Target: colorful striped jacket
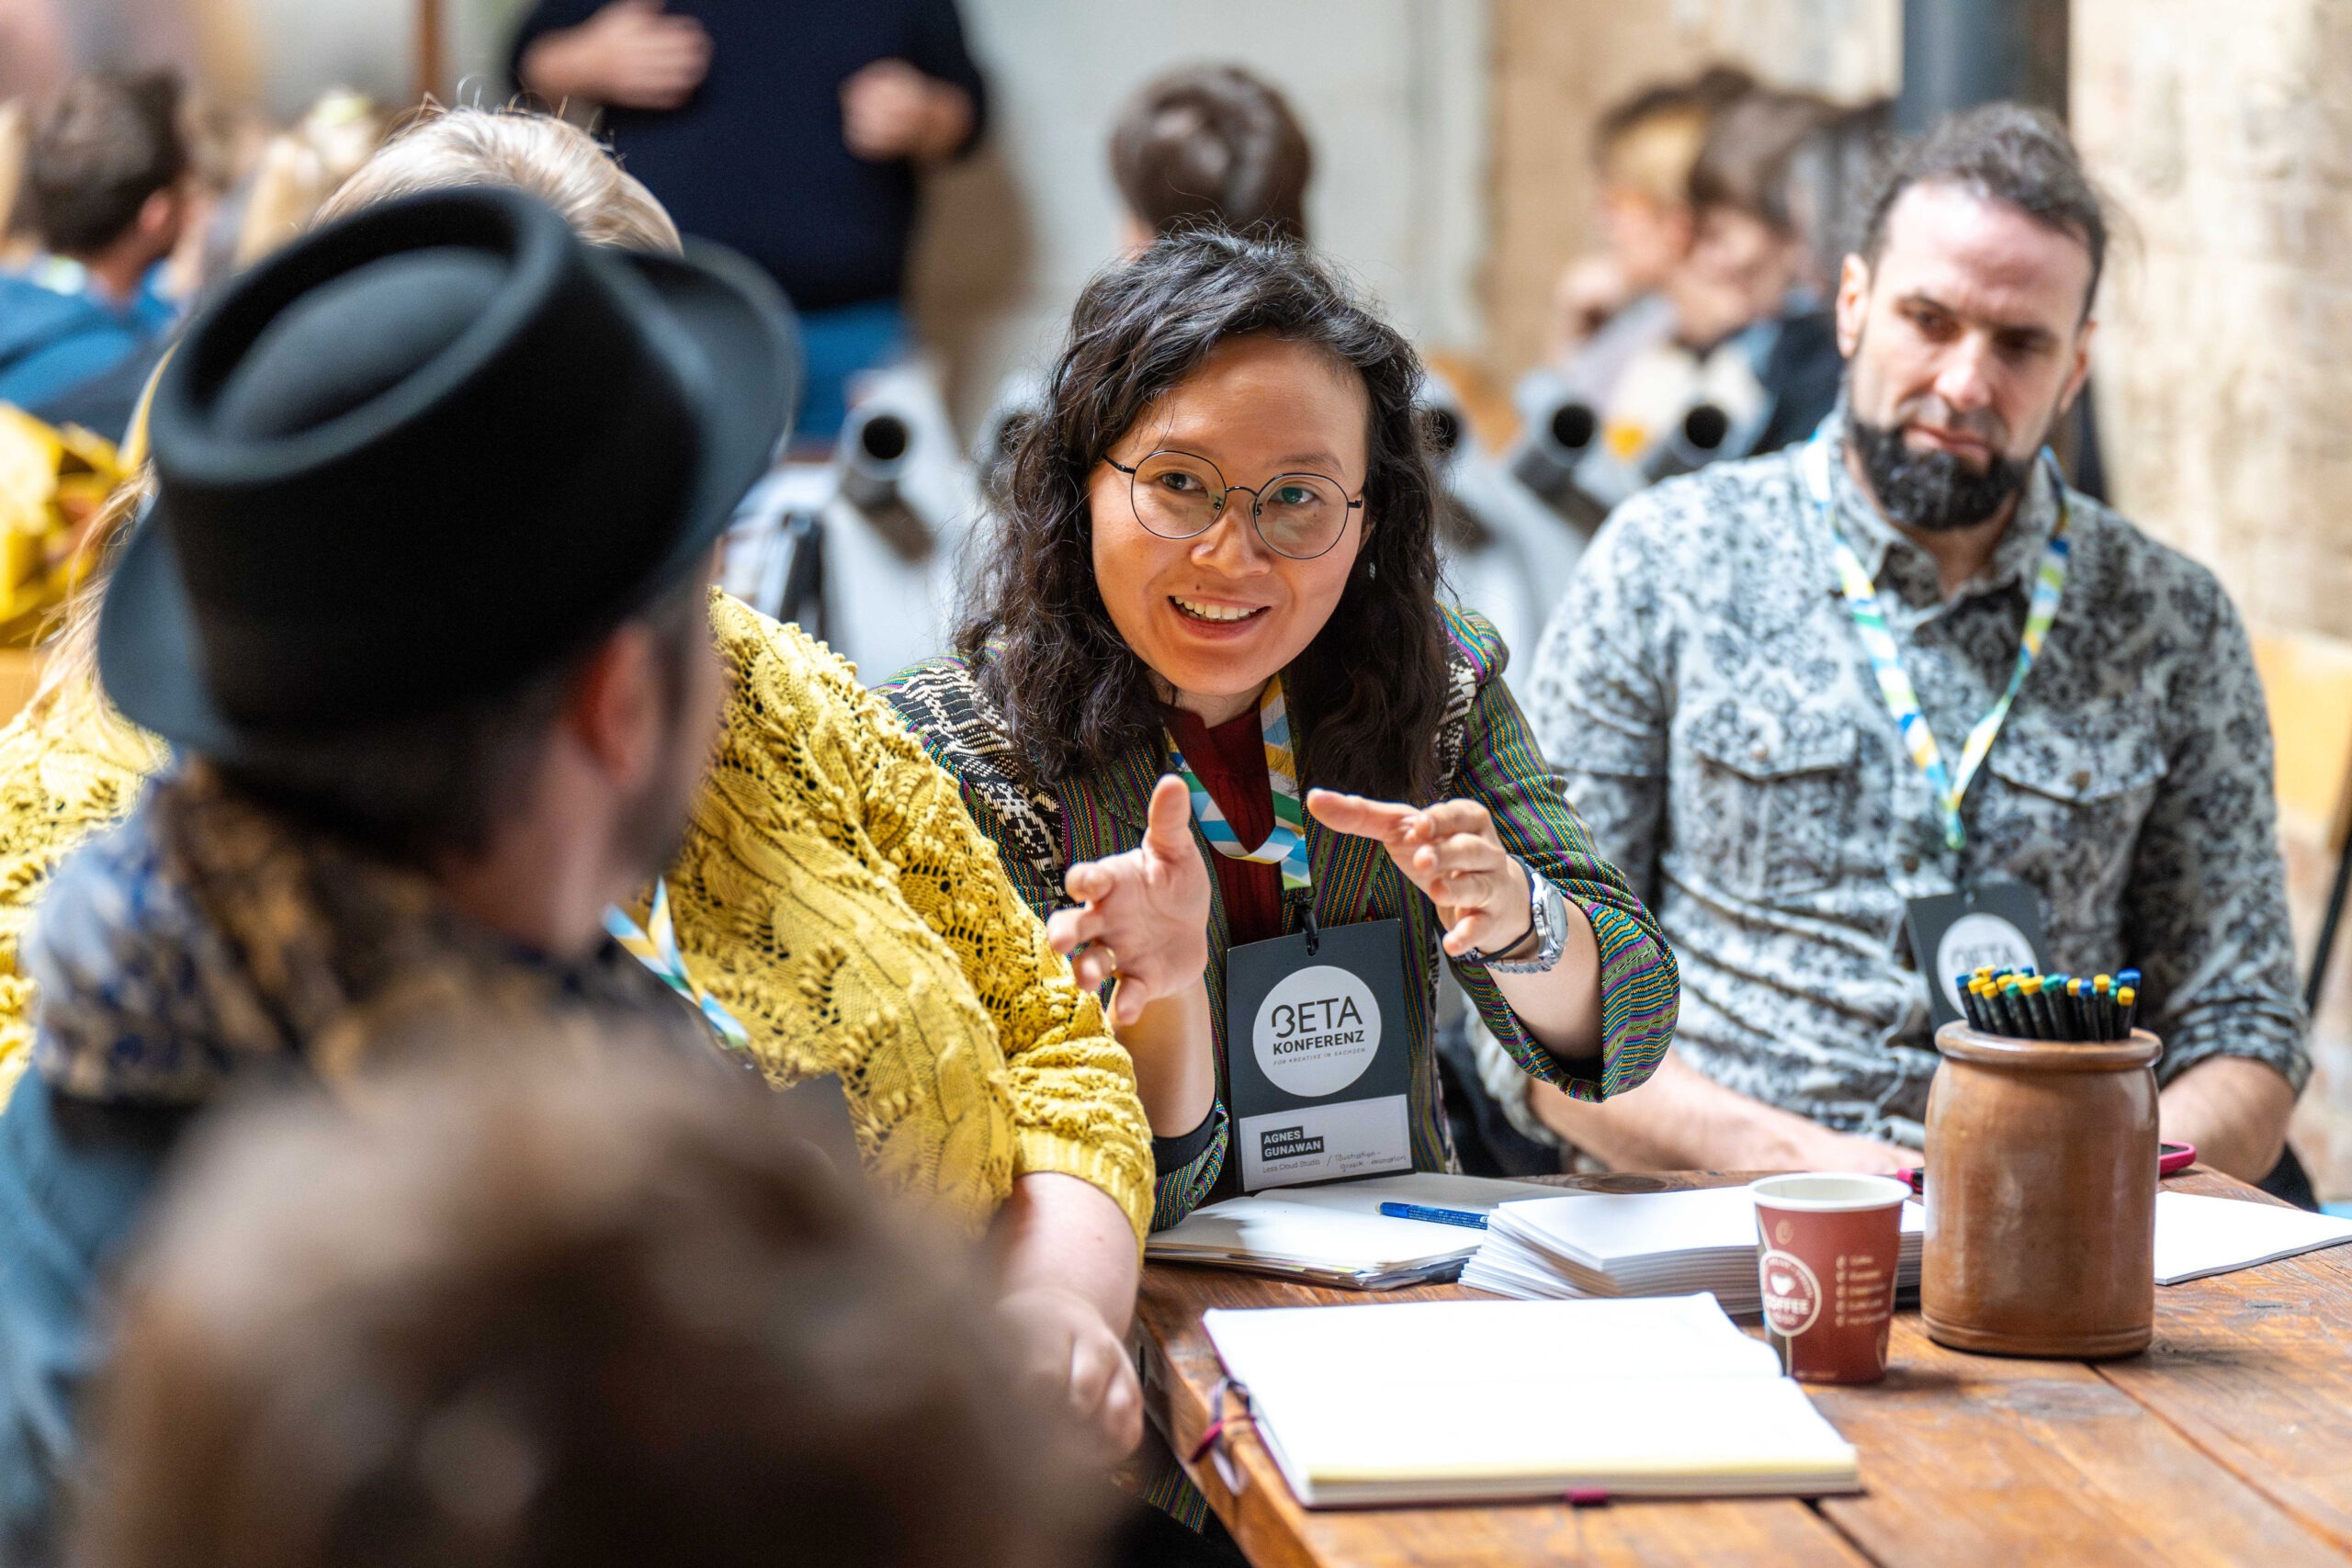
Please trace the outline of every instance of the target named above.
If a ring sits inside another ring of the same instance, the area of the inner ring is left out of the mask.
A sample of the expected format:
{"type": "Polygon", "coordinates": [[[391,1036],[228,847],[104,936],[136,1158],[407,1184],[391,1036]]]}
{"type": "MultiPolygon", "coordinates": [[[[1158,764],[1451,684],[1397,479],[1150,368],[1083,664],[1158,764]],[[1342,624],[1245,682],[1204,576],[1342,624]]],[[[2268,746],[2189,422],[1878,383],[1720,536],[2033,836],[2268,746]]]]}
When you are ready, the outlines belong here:
{"type": "MultiPolygon", "coordinates": [[[[1489,1030],[1525,1070],[1583,1100],[1600,1100],[1645,1081],[1670,1043],[1679,996],[1675,962],[1652,917],[1618,871],[1598,857],[1500,676],[1509,654],[1492,626],[1474,613],[1446,610],[1453,688],[1439,737],[1441,798],[1476,799],[1491,812],[1505,848],[1557,887],[1591,922],[1601,957],[1603,1052],[1594,1060],[1563,1061],[1527,1037],[1483,966],[1447,959],[1489,1030]]],[[[1067,865],[1125,852],[1141,842],[1150,792],[1169,763],[1166,740],[1139,746],[1103,771],[1038,792],[1023,784],[1001,713],[985,699],[967,660],[950,655],[913,665],[879,689],[933,757],[957,780],[970,814],[997,846],[1012,884],[1041,916],[1068,902],[1060,884],[1067,865]]],[[[1409,1116],[1416,1168],[1443,1170],[1454,1163],[1430,1041],[1442,934],[1434,909],[1374,840],[1328,831],[1310,818],[1306,829],[1317,920],[1324,927],[1399,917],[1415,964],[1408,966],[1409,1116]]],[[[1223,1128],[1180,1168],[1159,1172],[1154,1229],[1172,1224],[1200,1203],[1238,1191],[1238,1169],[1226,1169],[1223,1128]]],[[[1229,939],[1221,894],[1212,878],[1208,985],[1216,1031],[1219,1122],[1225,1118],[1224,954],[1229,939]]]]}

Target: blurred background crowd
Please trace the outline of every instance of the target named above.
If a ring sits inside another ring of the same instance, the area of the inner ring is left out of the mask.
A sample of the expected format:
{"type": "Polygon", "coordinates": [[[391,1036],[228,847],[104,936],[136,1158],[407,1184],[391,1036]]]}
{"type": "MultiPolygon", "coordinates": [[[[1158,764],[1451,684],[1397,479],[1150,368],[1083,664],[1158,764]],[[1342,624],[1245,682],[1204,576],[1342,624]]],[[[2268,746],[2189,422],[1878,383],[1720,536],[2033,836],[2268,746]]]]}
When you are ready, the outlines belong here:
{"type": "MultiPolygon", "coordinates": [[[[1102,263],[1202,211],[1306,236],[1378,296],[1427,355],[1453,499],[1445,536],[1454,591],[1527,648],[1600,515],[1657,478],[1804,438],[1835,400],[1839,362],[1825,312],[1866,173],[1888,137],[1982,96],[2017,96],[2063,114],[2132,231],[2101,299],[2098,376],[2060,453],[2075,480],[2216,570],[2253,624],[2278,737],[2282,829],[2308,966],[2345,839],[2352,690],[2352,525],[2333,504],[2352,457],[2337,419],[2352,299],[2334,262],[2352,142],[2320,84],[2352,55],[2352,4],[2289,0],[2223,9],[2188,0],[1664,0],[1634,6],[1605,0],[913,0],[850,7],[761,0],[672,15],[646,0],[0,0],[0,634],[11,692],[37,678],[31,643],[86,559],[80,531],[127,464],[135,403],[174,321],[205,291],[286,239],[417,104],[537,98],[594,128],[681,222],[763,263],[799,310],[810,376],[793,457],[748,501],[728,553],[728,585],[758,605],[811,626],[877,678],[939,647],[966,534],[1078,288],[1102,263]]],[[[2338,982],[2320,1004],[2295,1140],[2324,1198],[2352,1198],[2352,1022],[2338,982]]]]}

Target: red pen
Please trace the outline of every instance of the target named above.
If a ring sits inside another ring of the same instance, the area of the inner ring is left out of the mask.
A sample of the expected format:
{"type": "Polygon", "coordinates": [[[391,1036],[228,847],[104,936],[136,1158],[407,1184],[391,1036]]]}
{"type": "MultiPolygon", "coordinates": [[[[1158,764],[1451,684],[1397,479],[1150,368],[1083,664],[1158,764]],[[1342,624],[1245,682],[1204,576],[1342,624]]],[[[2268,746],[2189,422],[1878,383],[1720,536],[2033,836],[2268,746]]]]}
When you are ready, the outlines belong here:
{"type": "MultiPolygon", "coordinates": [[[[2158,1172],[2160,1176],[2168,1176],[2185,1169],[2196,1162],[2197,1151],[2192,1144],[2164,1141],[2159,1146],[2158,1172]]],[[[1896,1179],[1906,1181],[1917,1192],[1924,1192],[1926,1173],[1924,1168],[1900,1168],[1893,1173],[1896,1179]]]]}

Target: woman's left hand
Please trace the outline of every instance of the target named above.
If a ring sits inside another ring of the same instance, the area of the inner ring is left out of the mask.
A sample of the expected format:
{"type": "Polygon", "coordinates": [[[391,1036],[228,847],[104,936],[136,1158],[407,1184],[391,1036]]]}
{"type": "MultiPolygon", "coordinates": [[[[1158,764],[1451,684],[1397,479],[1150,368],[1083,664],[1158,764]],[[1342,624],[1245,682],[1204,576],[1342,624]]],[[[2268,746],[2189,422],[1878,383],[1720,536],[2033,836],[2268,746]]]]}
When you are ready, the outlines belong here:
{"type": "Polygon", "coordinates": [[[1443,950],[1455,957],[1474,949],[1493,954],[1520,943],[1531,933],[1531,889],[1526,870],[1504,850],[1487,807],[1462,798],[1421,808],[1319,789],[1307,792],[1306,808],[1329,829],[1380,840],[1404,875],[1432,901],[1444,926],[1443,950]]]}

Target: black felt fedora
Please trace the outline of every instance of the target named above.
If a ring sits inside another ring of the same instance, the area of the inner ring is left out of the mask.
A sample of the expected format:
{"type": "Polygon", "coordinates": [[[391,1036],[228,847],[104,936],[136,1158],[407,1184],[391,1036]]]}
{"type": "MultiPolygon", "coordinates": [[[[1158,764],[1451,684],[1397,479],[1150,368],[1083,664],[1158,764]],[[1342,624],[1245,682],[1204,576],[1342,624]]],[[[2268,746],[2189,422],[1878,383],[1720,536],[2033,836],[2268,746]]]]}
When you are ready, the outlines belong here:
{"type": "Polygon", "coordinates": [[[263,265],[196,321],[158,382],[149,420],[158,498],[130,539],[100,610],[99,670],[107,693],[128,717],[185,747],[224,757],[269,734],[331,732],[431,712],[513,684],[594,641],[700,562],[786,434],[800,370],[791,314],[766,276],[730,254],[705,249],[683,258],[589,247],[544,205],[512,190],[469,187],[388,202],[315,232],[263,265]]]}

